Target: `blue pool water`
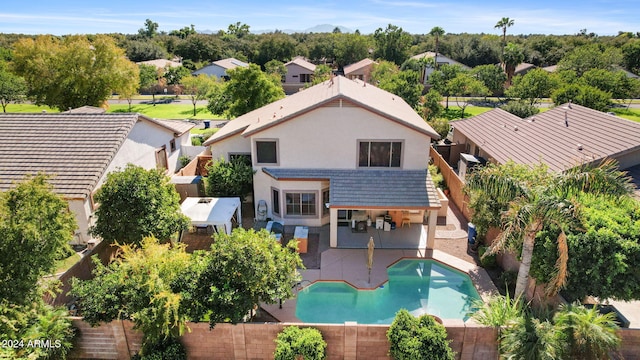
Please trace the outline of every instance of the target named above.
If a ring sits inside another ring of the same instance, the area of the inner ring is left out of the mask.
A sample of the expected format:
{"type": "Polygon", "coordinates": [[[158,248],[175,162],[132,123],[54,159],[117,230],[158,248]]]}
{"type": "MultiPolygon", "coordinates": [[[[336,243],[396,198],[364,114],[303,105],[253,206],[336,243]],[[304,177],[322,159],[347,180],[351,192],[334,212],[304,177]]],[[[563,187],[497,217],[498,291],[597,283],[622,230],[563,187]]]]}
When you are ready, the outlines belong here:
{"type": "Polygon", "coordinates": [[[402,260],[387,269],[389,280],[376,290],[358,290],[344,282],[328,281],[318,281],[300,291],[297,298],[296,315],[301,321],[309,323],[343,323],[347,321],[355,321],[361,324],[391,324],[397,311],[403,308],[408,310],[415,316],[426,314],[435,315],[442,319],[458,319],[467,320],[473,301],[481,298],[468,275],[433,260],[402,260]]]}

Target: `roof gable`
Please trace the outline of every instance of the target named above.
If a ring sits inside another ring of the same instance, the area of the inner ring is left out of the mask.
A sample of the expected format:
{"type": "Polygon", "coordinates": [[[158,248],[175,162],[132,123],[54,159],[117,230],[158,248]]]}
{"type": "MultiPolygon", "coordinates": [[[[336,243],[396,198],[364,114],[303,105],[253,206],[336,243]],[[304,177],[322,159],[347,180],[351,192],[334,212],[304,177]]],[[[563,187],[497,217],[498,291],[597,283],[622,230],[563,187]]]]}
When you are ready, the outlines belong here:
{"type": "Polygon", "coordinates": [[[317,66],[305,60],[304,58],[300,57],[295,57],[295,58],[288,62],[283,65],[286,67],[288,67],[292,65],[296,65],[308,70],[313,73],[317,66]]]}
{"type": "Polygon", "coordinates": [[[376,62],[368,58],[364,59],[352,64],[350,64],[344,67],[344,74],[347,75],[351,74],[357,71],[370,66],[374,64],[376,62]]]}
{"type": "Polygon", "coordinates": [[[552,171],[563,171],[582,163],[596,161],[632,150],[640,148],[640,123],[638,123],[574,104],[565,104],[523,120],[499,108],[471,118],[451,122],[455,132],[459,132],[480,147],[498,162],[504,163],[510,160],[523,164],[532,165],[544,161],[552,171]]]}
{"type": "Polygon", "coordinates": [[[225,138],[241,132],[245,136],[249,136],[255,133],[292,119],[302,114],[334,101],[346,100],[356,105],[435,139],[439,138],[438,134],[400,97],[359,80],[350,80],[340,75],[331,79],[245,114],[229,122],[206,141],[203,145],[210,145],[225,138]]]}
{"type": "Polygon", "coordinates": [[[53,177],[50,180],[56,192],[68,198],[85,198],[92,191],[139,118],[138,114],[62,114],[0,114],[0,190],[4,191],[12,187],[15,182],[23,180],[26,175],[43,172],[53,177]]]}

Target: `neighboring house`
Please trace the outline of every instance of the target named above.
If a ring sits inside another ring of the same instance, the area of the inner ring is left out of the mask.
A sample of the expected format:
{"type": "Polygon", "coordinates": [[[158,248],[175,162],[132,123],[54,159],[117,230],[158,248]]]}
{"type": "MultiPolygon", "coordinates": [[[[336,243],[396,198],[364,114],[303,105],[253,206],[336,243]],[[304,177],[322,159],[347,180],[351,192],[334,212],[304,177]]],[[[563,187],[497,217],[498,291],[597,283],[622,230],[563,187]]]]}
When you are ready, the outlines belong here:
{"type": "MultiPolygon", "coordinates": [[[[444,54],[437,53],[437,66],[446,65],[444,64],[451,65],[457,65],[461,66],[464,70],[471,70],[471,68],[463,64],[443,55],[444,54]]],[[[435,60],[436,56],[436,52],[432,52],[428,51],[430,52],[426,52],[412,56],[411,58],[416,60],[425,59],[429,59],[433,58],[435,60]]],[[[430,74],[434,72],[435,70],[432,66],[425,67],[423,77],[425,86],[427,84],[430,74]]]]}
{"type": "Polygon", "coordinates": [[[228,58],[216,61],[200,69],[193,72],[192,75],[197,76],[201,74],[205,74],[211,76],[215,76],[218,78],[228,78],[227,71],[233,69],[237,67],[248,67],[249,64],[234,58],[228,58]]]}
{"type": "Polygon", "coordinates": [[[283,65],[287,68],[287,73],[284,78],[283,87],[286,94],[292,94],[298,91],[307,84],[312,82],[313,76],[315,72],[316,65],[315,65],[307,61],[302,57],[298,56],[292,60],[283,65]]]}
{"type": "Polygon", "coordinates": [[[537,66],[533,64],[527,63],[521,63],[516,66],[514,73],[514,76],[523,75],[536,68],[537,66]]]}
{"type": "Polygon", "coordinates": [[[132,163],[148,169],[163,168],[171,175],[179,166],[181,147],[188,144],[189,131],[194,125],[180,121],[156,120],[137,114],[106,114],[71,113],[50,114],[0,114],[0,192],[12,187],[15,182],[22,181],[26,176],[42,172],[51,176],[50,181],[56,191],[68,201],[70,210],[75,214],[79,226],[75,242],[86,243],[91,239],[87,232],[93,221],[93,213],[96,206],[92,197],[105,180],[108,173],[132,163]]]}
{"type": "MultiPolygon", "coordinates": [[[[608,157],[618,161],[620,169],[624,170],[640,164],[640,123],[635,122],[575,104],[565,104],[524,119],[520,118],[501,109],[497,109],[466,119],[451,122],[454,143],[464,144],[463,152],[486,158],[490,161],[502,164],[510,160],[520,164],[533,165],[542,162],[549,166],[549,170],[561,172],[583,163],[597,163],[608,157]]],[[[454,163],[458,160],[451,159],[454,163]]]]}
{"type": "Polygon", "coordinates": [[[158,69],[164,69],[170,67],[170,68],[182,66],[184,65],[180,62],[164,59],[156,59],[154,60],[150,60],[138,62],[135,64],[139,65],[141,64],[154,66],[158,69]]]}
{"type": "Polygon", "coordinates": [[[427,246],[433,246],[437,213],[440,206],[436,191],[427,170],[429,159],[428,147],[431,140],[439,138],[438,134],[400,97],[358,80],[352,80],[338,76],[241,116],[229,122],[203,144],[210,147],[213,158],[232,159],[239,156],[250,156],[254,169],[254,201],[256,205],[262,200],[268,203],[266,216],[289,225],[320,226],[330,224],[330,247],[338,247],[338,222],[350,223],[355,214],[373,219],[389,211],[412,211],[416,222],[422,223],[423,218],[428,218],[427,246]]]}
{"type": "Polygon", "coordinates": [[[376,62],[372,60],[367,58],[355,63],[345,66],[343,70],[345,76],[349,79],[357,79],[365,81],[370,83],[371,76],[371,72],[375,63],[376,62]]]}

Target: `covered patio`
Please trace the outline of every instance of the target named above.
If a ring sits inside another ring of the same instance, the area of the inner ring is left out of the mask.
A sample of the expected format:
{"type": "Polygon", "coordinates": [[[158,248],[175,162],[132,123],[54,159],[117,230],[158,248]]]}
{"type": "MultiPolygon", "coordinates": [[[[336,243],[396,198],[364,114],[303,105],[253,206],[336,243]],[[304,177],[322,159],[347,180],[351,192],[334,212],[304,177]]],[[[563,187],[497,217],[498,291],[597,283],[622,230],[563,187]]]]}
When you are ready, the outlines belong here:
{"type": "Polygon", "coordinates": [[[340,226],[337,228],[338,248],[347,248],[362,249],[366,248],[370,237],[373,237],[374,241],[375,247],[379,249],[425,249],[427,245],[427,234],[428,228],[421,224],[414,223],[409,226],[396,227],[394,230],[386,231],[382,229],[376,229],[375,226],[367,227],[366,232],[354,232],[352,228],[348,226],[340,226]]]}

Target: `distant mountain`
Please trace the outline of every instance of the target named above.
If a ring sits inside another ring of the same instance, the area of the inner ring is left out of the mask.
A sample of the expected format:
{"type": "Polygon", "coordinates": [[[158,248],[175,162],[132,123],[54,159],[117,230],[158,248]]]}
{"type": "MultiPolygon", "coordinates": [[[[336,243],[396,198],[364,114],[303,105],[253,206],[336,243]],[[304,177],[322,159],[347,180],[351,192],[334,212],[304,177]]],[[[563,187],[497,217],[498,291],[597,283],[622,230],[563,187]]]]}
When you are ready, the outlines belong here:
{"type": "Polygon", "coordinates": [[[296,29],[269,29],[255,30],[251,32],[257,34],[268,33],[273,32],[277,30],[287,34],[298,33],[331,33],[336,27],[339,28],[342,33],[351,33],[354,31],[344,26],[337,25],[325,24],[320,24],[322,25],[317,25],[313,27],[302,30],[296,29]]]}

